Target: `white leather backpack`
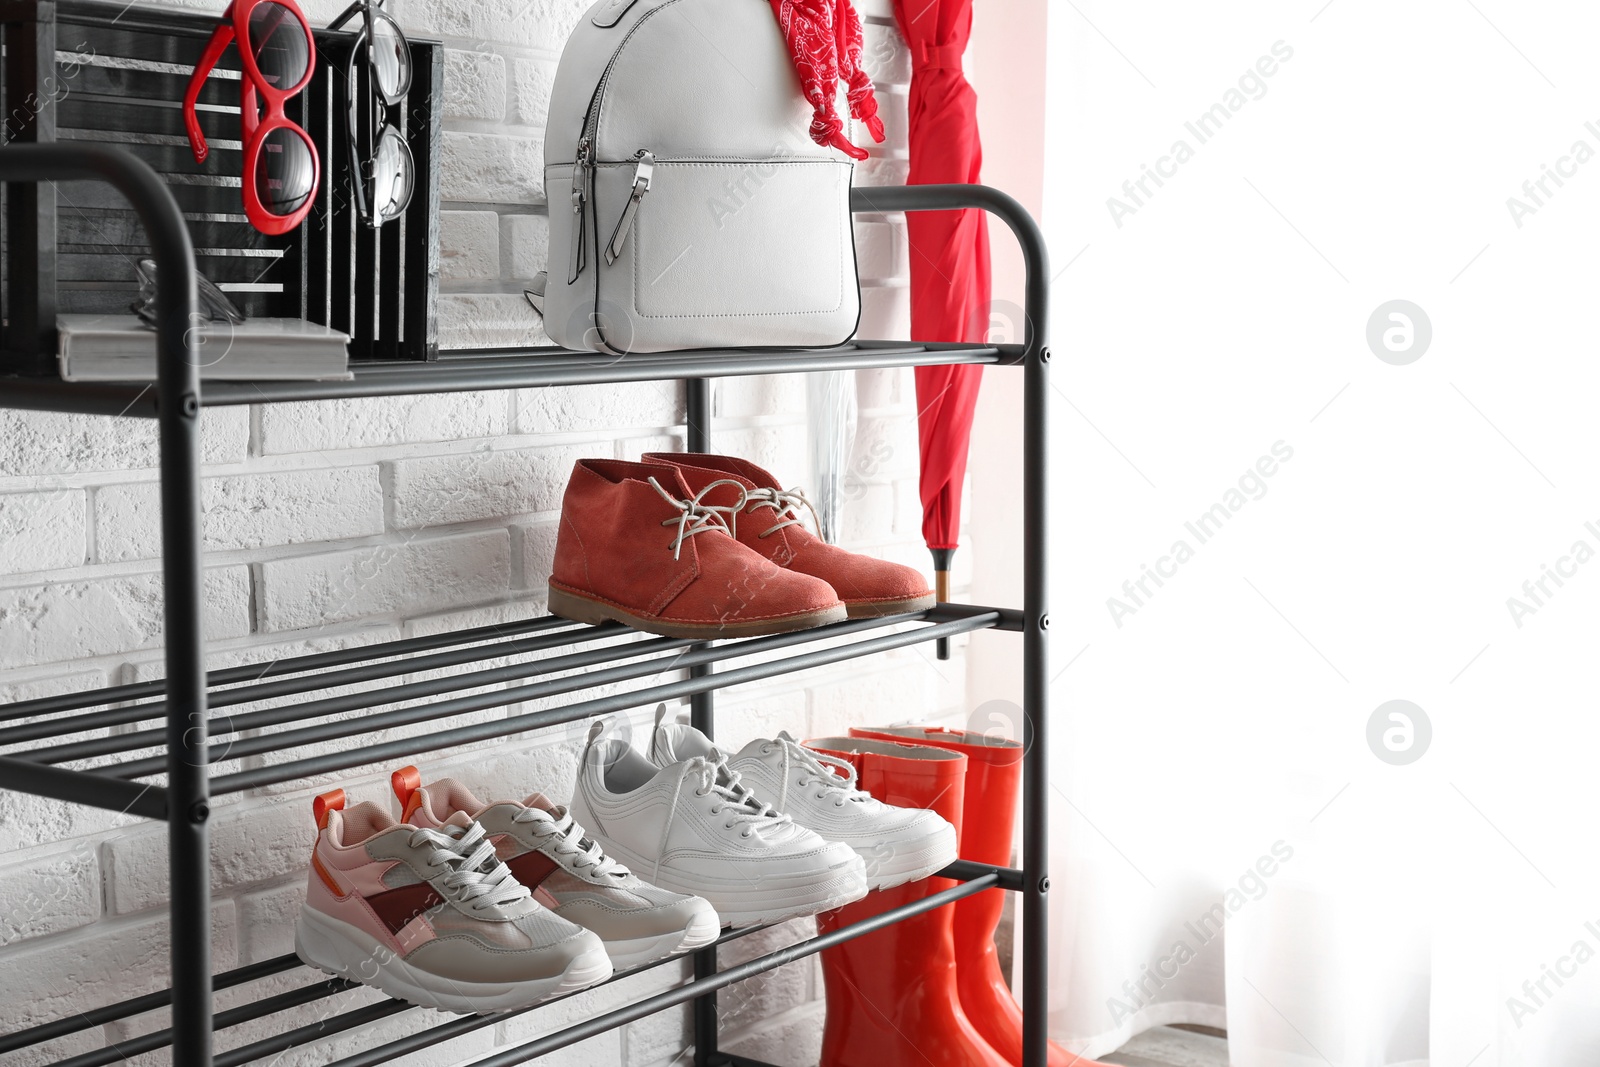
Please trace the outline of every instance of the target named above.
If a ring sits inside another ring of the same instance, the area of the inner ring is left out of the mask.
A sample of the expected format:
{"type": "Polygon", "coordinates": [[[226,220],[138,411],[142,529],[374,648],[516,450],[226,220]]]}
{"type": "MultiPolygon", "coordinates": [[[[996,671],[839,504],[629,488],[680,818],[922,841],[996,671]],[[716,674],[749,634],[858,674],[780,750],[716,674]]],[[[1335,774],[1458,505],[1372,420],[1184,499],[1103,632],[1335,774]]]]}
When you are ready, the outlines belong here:
{"type": "Polygon", "coordinates": [[[829,346],[847,342],[857,328],[860,300],[849,201],[853,164],[841,154],[813,143],[807,133],[812,116],[768,0],[602,0],[587,11],[565,46],[555,79],[545,141],[545,185],[550,215],[550,255],[541,308],[549,338],[567,348],[619,353],[706,347],[829,346]]]}

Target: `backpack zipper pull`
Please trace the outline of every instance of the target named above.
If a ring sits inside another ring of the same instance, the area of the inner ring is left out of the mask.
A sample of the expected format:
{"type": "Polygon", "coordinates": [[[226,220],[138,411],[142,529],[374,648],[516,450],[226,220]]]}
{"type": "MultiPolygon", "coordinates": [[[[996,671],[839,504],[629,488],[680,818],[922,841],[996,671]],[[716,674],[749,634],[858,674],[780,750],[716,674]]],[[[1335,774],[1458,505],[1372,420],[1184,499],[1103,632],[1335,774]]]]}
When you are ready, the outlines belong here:
{"type": "Polygon", "coordinates": [[[650,189],[655,158],[649,150],[641,149],[635,154],[636,166],[632,191],[629,199],[605,250],[607,264],[611,265],[620,256],[643,197],[650,189]]]}
{"type": "Polygon", "coordinates": [[[585,267],[585,241],[587,192],[589,185],[589,176],[592,165],[592,144],[587,136],[580,140],[572,174],[571,202],[574,216],[573,224],[574,228],[569,265],[569,284],[573,284],[585,267]]]}

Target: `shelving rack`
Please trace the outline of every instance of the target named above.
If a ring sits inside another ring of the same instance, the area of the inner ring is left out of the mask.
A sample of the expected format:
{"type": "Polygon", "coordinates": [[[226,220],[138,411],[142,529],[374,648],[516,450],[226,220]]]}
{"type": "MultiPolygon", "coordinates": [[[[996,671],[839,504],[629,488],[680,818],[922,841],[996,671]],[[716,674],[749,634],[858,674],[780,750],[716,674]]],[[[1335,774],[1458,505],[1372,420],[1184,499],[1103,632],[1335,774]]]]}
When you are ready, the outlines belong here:
{"type": "MultiPolygon", "coordinates": [[[[160,287],[157,385],[85,385],[41,379],[0,378],[0,406],[156,419],[160,438],[166,678],[0,706],[0,745],[43,743],[0,759],[3,787],[168,822],[172,988],[1,1036],[0,1054],[170,1006],[171,1027],[61,1061],[58,1067],[89,1067],[168,1047],[178,1067],[233,1067],[415,1008],[392,1000],[348,1010],[214,1056],[212,1032],[334,996],[353,983],[317,976],[301,988],[215,1012],[212,993],[301,967],[292,954],[212,975],[210,960],[208,832],[210,797],[445,749],[668,700],[690,699],[694,724],[711,734],[717,689],[987,628],[1018,632],[1024,647],[1022,869],[958,862],[940,873],[958,884],[912,903],[727,969],[718,969],[716,945],[695,954],[694,980],[478,1061],[477,1067],[509,1067],[670,1007],[693,1001],[696,1067],[766,1067],[717,1050],[717,989],[991,887],[1020,893],[1028,937],[1022,951],[1025,1067],[1046,1065],[1047,750],[1047,283],[1045,243],[1031,217],[1011,197],[983,186],[856,188],[851,209],[869,213],[978,208],[999,216],[1019,240],[1027,263],[1026,338],[1022,344],[950,345],[865,341],[825,351],[779,349],[702,351],[611,357],[553,349],[457,352],[432,364],[360,366],[348,382],[209,383],[201,390],[187,327],[194,304],[192,247],[181,213],[157,174],[117,149],[61,144],[0,148],[0,182],[98,179],[118,188],[141,219],[162,278],[189,281],[160,287]],[[202,617],[199,419],[211,406],[663,379],[686,379],[688,448],[709,451],[709,381],[718,376],[932,365],[949,362],[1019,367],[1024,375],[1024,604],[1021,610],[950,604],[886,619],[852,620],[798,633],[706,643],[640,635],[620,625],[585,626],[550,616],[206,672],[202,617]],[[493,720],[444,724],[470,712],[644,679],[684,668],[688,676],[493,720]],[[211,764],[269,752],[281,758],[213,776],[211,764]],[[402,678],[447,667],[472,668],[446,677],[402,678]],[[350,692],[348,685],[395,680],[370,692],[350,692]],[[117,733],[106,730],[150,722],[162,727],[117,733]],[[164,747],[163,757],[133,758],[130,754],[164,747]],[[209,715],[248,702],[254,710],[209,715]]],[[[334,1067],[365,1067],[469,1033],[507,1016],[464,1016],[340,1059],[334,1067]]],[[[718,945],[754,931],[726,931],[718,945]]]]}

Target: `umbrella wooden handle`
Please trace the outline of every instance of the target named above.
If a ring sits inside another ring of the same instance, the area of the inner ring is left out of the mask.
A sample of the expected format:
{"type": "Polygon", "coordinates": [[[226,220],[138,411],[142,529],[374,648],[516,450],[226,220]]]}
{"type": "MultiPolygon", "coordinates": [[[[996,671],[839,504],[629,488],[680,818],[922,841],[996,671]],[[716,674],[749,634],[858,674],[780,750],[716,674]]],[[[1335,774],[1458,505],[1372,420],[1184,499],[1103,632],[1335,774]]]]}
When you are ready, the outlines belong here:
{"type": "MultiPolygon", "coordinates": [[[[950,571],[946,569],[937,569],[935,573],[935,585],[936,601],[941,604],[949,602],[950,596],[950,571]]],[[[935,654],[937,659],[942,661],[950,658],[949,640],[941,638],[935,642],[935,654]]]]}

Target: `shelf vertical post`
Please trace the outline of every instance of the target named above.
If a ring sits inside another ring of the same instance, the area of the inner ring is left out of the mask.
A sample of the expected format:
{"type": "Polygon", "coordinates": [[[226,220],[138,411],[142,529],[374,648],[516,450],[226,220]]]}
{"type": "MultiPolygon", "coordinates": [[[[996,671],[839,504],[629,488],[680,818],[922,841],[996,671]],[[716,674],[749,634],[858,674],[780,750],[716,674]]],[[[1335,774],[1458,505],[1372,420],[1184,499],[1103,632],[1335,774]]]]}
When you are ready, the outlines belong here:
{"type": "Polygon", "coordinates": [[[144,167],[143,173],[154,186],[139,207],[163,283],[157,292],[157,415],[160,449],[164,624],[167,714],[166,726],[171,938],[173,1067],[210,1067],[212,1050],[212,997],[209,839],[209,755],[203,625],[204,603],[200,484],[200,376],[192,324],[197,300],[192,243],[181,213],[161,179],[144,167]]]}
{"type": "Polygon", "coordinates": [[[164,600],[167,684],[167,766],[172,984],[173,1060],[174,1067],[209,1067],[211,1061],[212,1001],[210,949],[209,782],[206,695],[202,637],[203,586],[199,542],[199,415],[170,411],[176,405],[168,396],[181,388],[175,383],[162,391],[160,419],[164,561],[164,600]]]}
{"type": "Polygon", "coordinates": [[[156,403],[160,449],[163,570],[163,642],[165,646],[167,711],[166,810],[169,832],[170,911],[169,952],[172,974],[172,1061],[175,1067],[210,1067],[212,1042],[212,986],[210,962],[209,759],[202,620],[204,594],[201,553],[199,360],[192,326],[197,300],[193,247],[183,215],[166,183],[149,165],[122,149],[73,143],[13,145],[0,153],[0,182],[49,183],[59,180],[99,180],[113,185],[136,210],[163,282],[156,293],[157,357],[156,403]]]}
{"type": "MultiPolygon", "coordinates": [[[[686,379],[686,451],[704,453],[711,451],[711,431],[712,419],[711,380],[707,378],[686,379]]],[[[714,695],[711,690],[691,696],[691,724],[709,737],[714,736],[714,695]]],[[[701,677],[711,673],[710,665],[698,665],[690,669],[690,677],[701,677]]],[[[715,960],[715,950],[706,950],[710,959],[715,960]]],[[[697,1013],[701,1005],[697,1001],[697,1013]]]]}
{"type": "MultiPolygon", "coordinates": [[[[713,991],[696,998],[693,1002],[694,1067],[717,1067],[725,1061],[718,1048],[718,995],[713,991]]],[[[686,450],[693,452],[709,452],[712,414],[711,380],[707,378],[686,379],[686,450]]],[[[691,724],[709,737],[714,736],[714,694],[708,691],[691,696],[691,724]]],[[[718,968],[716,947],[696,951],[693,958],[694,977],[698,980],[714,975],[718,968]]],[[[689,668],[691,678],[710,674],[709,664],[689,668]]]]}
{"type": "Polygon", "coordinates": [[[1050,688],[1048,630],[1050,485],[1049,480],[1049,352],[1046,335],[1048,291],[1046,252],[1036,229],[1014,227],[1027,255],[1028,334],[1024,368],[1024,521],[1023,740],[1024,744],[1022,902],[1026,938],[1023,946],[1023,1067],[1048,1067],[1048,952],[1047,948],[1049,763],[1048,732],[1050,688]]]}
{"type": "Polygon", "coordinates": [[[685,379],[686,395],[686,450],[693,452],[709,452],[711,447],[711,424],[712,420],[711,379],[706,378],[685,379]]]}

